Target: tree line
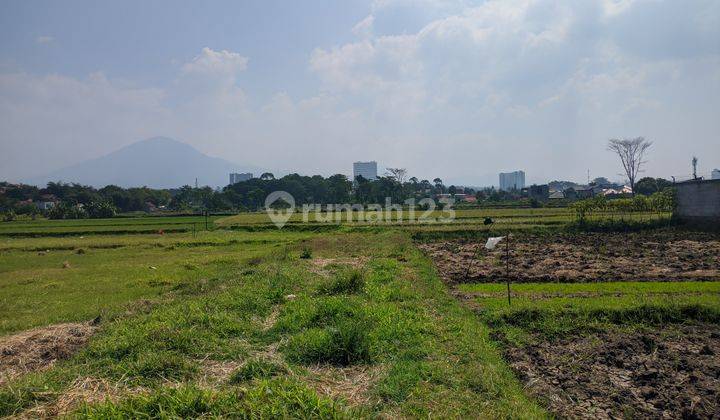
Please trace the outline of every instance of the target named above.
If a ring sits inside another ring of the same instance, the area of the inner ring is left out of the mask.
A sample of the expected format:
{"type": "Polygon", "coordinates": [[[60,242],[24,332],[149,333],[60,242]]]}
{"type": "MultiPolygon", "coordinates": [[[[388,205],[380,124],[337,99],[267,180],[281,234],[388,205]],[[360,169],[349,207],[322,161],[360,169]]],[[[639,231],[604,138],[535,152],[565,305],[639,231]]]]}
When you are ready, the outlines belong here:
{"type": "MultiPolygon", "coordinates": [[[[28,185],[0,182],[0,212],[5,213],[36,215],[43,214],[52,218],[110,217],[117,213],[160,210],[197,212],[202,211],[253,211],[263,209],[266,196],[274,191],[286,191],[293,195],[296,205],[311,204],[384,204],[387,197],[394,203],[401,203],[410,198],[419,199],[445,194],[452,195],[462,193],[475,196],[480,205],[542,205],[523,197],[519,191],[501,191],[491,187],[479,190],[445,185],[439,177],[431,181],[414,177],[407,178],[405,170],[391,168],[386,175],[371,181],[360,177],[353,182],[346,175],[338,174],[329,177],[292,174],[277,178],[268,172],[256,178],[217,189],[207,187],[195,188],[188,185],[175,189],[154,189],[146,187],[126,188],[110,185],[99,189],[75,183],[50,182],[43,188],[28,185]],[[52,209],[41,211],[36,204],[48,200],[57,201],[52,209]]],[[[660,178],[642,178],[635,184],[636,193],[648,195],[665,189],[673,184],[660,178]]]]}

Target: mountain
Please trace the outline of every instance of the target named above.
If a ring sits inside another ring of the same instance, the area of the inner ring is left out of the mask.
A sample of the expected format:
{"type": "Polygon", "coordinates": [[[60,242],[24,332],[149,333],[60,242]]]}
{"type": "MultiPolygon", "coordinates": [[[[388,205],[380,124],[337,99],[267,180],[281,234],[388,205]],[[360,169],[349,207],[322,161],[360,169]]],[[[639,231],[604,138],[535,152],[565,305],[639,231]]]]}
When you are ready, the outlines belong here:
{"type": "Polygon", "coordinates": [[[112,184],[124,187],[146,186],[156,188],[175,188],[185,185],[194,185],[196,177],[199,184],[214,187],[228,185],[230,172],[251,172],[256,176],[265,171],[260,168],[244,165],[238,165],[223,159],[207,156],[189,145],[166,137],[155,137],[134,143],[102,157],[86,161],[28,180],[28,184],[43,185],[50,181],[72,182],[99,187],[112,184]]]}

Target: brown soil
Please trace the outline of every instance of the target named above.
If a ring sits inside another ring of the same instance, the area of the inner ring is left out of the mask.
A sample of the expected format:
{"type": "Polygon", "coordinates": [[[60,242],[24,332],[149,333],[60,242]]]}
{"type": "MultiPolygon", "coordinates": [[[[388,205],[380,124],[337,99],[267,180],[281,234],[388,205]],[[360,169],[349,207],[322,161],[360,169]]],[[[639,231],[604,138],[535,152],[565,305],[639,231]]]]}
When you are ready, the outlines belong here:
{"type": "MultiPolygon", "coordinates": [[[[525,235],[512,237],[510,249],[510,276],[514,282],[568,282],[621,281],[625,280],[646,281],[720,280],[720,239],[715,236],[680,234],[673,232],[651,233],[611,234],[597,233],[545,235],[525,235]]],[[[504,281],[506,277],[506,252],[503,241],[492,251],[484,249],[484,240],[480,242],[466,242],[456,241],[420,244],[420,248],[433,259],[442,277],[449,283],[476,282],[495,282],[504,281]]]]}
{"type": "Polygon", "coordinates": [[[687,325],[679,327],[668,327],[664,330],[634,334],[605,332],[587,337],[566,339],[556,342],[545,342],[520,349],[510,349],[506,355],[516,373],[524,382],[530,393],[547,404],[548,409],[560,417],[573,418],[720,418],[720,325],[687,325]]]}
{"type": "Polygon", "coordinates": [[[89,323],[66,323],[33,329],[13,335],[0,338],[0,386],[10,380],[26,373],[35,371],[49,367],[59,360],[67,359],[86,343],[97,327],[89,323]]]}

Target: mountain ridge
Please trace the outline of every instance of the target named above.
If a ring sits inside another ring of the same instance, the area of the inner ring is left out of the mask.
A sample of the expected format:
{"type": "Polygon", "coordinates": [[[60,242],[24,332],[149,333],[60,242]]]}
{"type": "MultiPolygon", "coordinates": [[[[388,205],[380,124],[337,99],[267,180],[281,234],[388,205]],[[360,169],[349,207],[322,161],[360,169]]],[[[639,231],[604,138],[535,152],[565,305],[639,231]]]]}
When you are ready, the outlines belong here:
{"type": "Polygon", "coordinates": [[[42,186],[51,181],[60,181],[102,187],[106,185],[115,185],[123,187],[177,188],[186,185],[194,185],[196,177],[200,185],[208,185],[212,187],[220,187],[228,185],[230,172],[251,172],[258,177],[264,169],[250,165],[241,165],[219,158],[206,155],[190,145],[168,137],[152,137],[126,146],[100,157],[87,160],[40,176],[28,178],[27,183],[42,186]]]}

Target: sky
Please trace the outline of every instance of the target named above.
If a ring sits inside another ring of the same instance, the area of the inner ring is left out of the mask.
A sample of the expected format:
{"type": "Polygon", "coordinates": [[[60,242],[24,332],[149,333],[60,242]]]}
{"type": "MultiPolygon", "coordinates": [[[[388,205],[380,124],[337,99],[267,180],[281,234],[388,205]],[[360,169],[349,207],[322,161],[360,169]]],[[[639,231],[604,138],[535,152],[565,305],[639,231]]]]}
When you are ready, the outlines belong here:
{"type": "Polygon", "coordinates": [[[63,1],[5,0],[0,3],[0,179],[15,180],[38,175],[108,153],[145,138],[165,135],[189,144],[209,155],[286,173],[351,175],[353,160],[376,160],[381,167],[401,167],[420,179],[442,178],[446,184],[487,185],[497,182],[497,172],[524,169],[529,184],[559,179],[581,182],[599,175],[621,181],[619,160],[607,150],[607,139],[643,136],[652,142],[643,176],[689,177],[691,156],[699,157],[699,173],[707,175],[720,165],[720,1],[596,0],[570,1],[534,0],[471,0],[175,1],[63,1]]]}

